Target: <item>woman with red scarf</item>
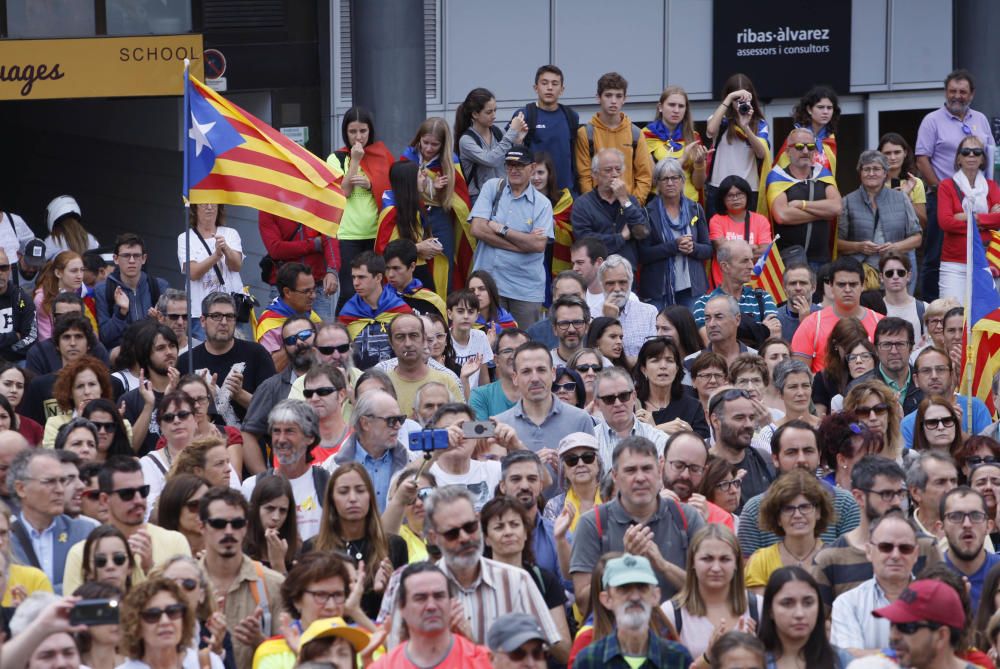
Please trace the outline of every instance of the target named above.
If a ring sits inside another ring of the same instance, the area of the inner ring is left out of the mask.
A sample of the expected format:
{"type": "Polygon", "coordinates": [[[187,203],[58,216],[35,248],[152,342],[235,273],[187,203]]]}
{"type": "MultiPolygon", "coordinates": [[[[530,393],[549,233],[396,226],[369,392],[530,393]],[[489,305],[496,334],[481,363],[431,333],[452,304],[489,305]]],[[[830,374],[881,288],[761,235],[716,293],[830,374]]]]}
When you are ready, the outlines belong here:
{"type": "MultiPolygon", "coordinates": [[[[376,141],[372,113],[361,107],[353,107],[345,114],[342,124],[343,146],[328,157],[327,161],[335,171],[339,170],[343,177],[342,187],[346,201],[337,237],[339,242],[341,259],[350,259],[367,250],[374,250],[383,193],[389,189],[389,170],[395,159],[386,146],[380,141],[376,141]]],[[[340,298],[339,302],[342,306],[354,293],[351,277],[350,262],[344,260],[339,270],[340,298]]]]}

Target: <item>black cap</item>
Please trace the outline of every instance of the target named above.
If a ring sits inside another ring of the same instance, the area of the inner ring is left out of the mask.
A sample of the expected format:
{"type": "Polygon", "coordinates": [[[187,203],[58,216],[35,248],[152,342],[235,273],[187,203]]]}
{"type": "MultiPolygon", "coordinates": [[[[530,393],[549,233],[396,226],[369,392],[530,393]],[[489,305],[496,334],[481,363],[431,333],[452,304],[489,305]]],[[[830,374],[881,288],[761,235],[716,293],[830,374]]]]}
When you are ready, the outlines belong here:
{"type": "Polygon", "coordinates": [[[507,152],[505,156],[505,162],[514,162],[523,165],[530,165],[534,163],[534,158],[529,148],[522,144],[518,144],[512,146],[507,152]]]}

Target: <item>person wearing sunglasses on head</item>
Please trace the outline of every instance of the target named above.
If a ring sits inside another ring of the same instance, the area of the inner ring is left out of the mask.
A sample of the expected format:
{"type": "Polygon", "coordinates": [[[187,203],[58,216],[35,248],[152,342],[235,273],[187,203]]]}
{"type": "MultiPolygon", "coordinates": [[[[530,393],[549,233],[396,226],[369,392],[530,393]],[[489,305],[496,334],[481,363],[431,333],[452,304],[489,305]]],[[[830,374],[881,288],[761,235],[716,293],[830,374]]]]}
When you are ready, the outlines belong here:
{"type": "Polygon", "coordinates": [[[969,594],[972,611],[978,608],[984,582],[991,568],[1000,561],[1000,556],[988,549],[986,544],[991,526],[985,498],[981,493],[966,486],[958,486],[944,495],[941,504],[943,525],[948,547],[944,554],[944,563],[963,576],[969,586],[969,594]]]}
{"type": "MultiPolygon", "coordinates": [[[[351,341],[346,327],[339,322],[314,324],[315,332],[314,346],[316,362],[330,364],[338,368],[347,379],[349,387],[353,388],[362,372],[354,365],[351,350],[351,341]]],[[[291,391],[287,394],[289,399],[305,399],[302,391],[304,380],[302,375],[293,380],[291,391]]],[[[350,420],[349,403],[345,403],[344,408],[344,420],[350,420]]]]}

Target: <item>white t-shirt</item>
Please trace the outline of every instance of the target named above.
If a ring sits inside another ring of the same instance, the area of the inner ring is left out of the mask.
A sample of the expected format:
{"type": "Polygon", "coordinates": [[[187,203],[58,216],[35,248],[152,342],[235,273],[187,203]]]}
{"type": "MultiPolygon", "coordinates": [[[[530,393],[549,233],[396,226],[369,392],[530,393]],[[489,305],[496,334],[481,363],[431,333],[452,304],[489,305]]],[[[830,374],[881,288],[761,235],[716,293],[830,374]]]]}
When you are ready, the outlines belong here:
{"type": "Polygon", "coordinates": [[[16,263],[21,243],[34,239],[34,235],[21,216],[4,211],[0,215],[0,246],[5,252],[10,263],[16,263]]]}
{"type": "Polygon", "coordinates": [[[591,313],[591,317],[595,318],[602,315],[602,311],[605,297],[603,292],[597,293],[593,293],[588,290],[585,293],[587,303],[591,313]]]}
{"type": "Polygon", "coordinates": [[[727,133],[720,130],[721,135],[717,144],[712,173],[711,185],[718,187],[727,176],[734,175],[742,177],[747,181],[753,191],[759,191],[759,176],[755,154],[746,142],[738,139],[730,143],[727,137],[727,133]]]}
{"type": "MultiPolygon", "coordinates": [[[[193,648],[188,648],[185,652],[181,665],[182,669],[201,669],[200,657],[197,650],[193,648]]],[[[141,660],[131,659],[127,659],[125,662],[117,666],[116,669],[150,669],[150,665],[141,660]]],[[[220,657],[214,653],[209,653],[210,661],[210,669],[223,669],[224,665],[220,657]]]]}
{"type": "Polygon", "coordinates": [[[428,470],[435,478],[438,487],[449,485],[461,485],[467,487],[476,499],[475,508],[477,514],[484,505],[493,498],[493,493],[501,479],[501,464],[497,461],[488,461],[470,460],[470,470],[464,475],[455,475],[445,472],[436,461],[428,470]]]}
{"type": "MultiPolygon", "coordinates": [[[[922,324],[917,313],[917,299],[911,298],[910,303],[902,307],[885,303],[886,311],[886,316],[898,317],[910,322],[914,330],[914,340],[919,341],[923,333],[922,328],[922,324]]],[[[924,309],[927,309],[925,304],[924,309]]]]}
{"type": "MultiPolygon", "coordinates": [[[[51,234],[43,240],[46,248],[46,259],[50,260],[61,252],[66,251],[70,249],[64,237],[58,240],[51,234]]],[[[87,246],[88,250],[95,250],[99,248],[99,242],[94,236],[88,233],[88,241],[87,246]]]]}
{"type": "MultiPolygon", "coordinates": [[[[305,541],[317,535],[321,523],[322,513],[323,492],[315,489],[313,473],[311,466],[304,474],[290,481],[296,505],[296,512],[299,536],[300,540],[305,541]]],[[[242,485],[242,494],[249,502],[255,487],[257,476],[253,476],[246,479],[242,485]]]]}
{"type": "Polygon", "coordinates": [[[145,520],[148,522],[166,482],[166,476],[165,472],[169,472],[171,464],[166,457],[166,446],[161,450],[152,451],[139,459],[145,484],[150,486],[150,491],[147,500],[147,507],[145,520]]]}
{"type": "MultiPolygon", "coordinates": [[[[229,270],[224,259],[215,265],[220,269],[225,283],[220,285],[218,275],[214,269],[210,269],[199,280],[191,282],[191,317],[200,317],[202,299],[210,293],[215,291],[232,292],[241,291],[244,285],[240,273],[229,270]]],[[[195,231],[190,228],[185,232],[178,236],[178,257],[180,268],[183,273],[186,260],[185,235],[190,244],[190,257],[192,262],[199,262],[208,258],[215,249],[215,237],[205,237],[204,239],[211,251],[207,251],[195,231]]],[[[240,253],[244,257],[240,235],[234,228],[219,226],[216,234],[223,236],[230,248],[240,253]]]]}
{"type": "MultiPolygon", "coordinates": [[[[494,360],[494,355],[488,341],[486,334],[480,330],[474,329],[470,331],[470,336],[468,344],[463,346],[452,336],[451,339],[455,351],[457,364],[461,366],[469,359],[478,354],[482,355],[482,364],[485,365],[494,360]]],[[[470,391],[479,386],[479,373],[469,376],[469,385],[470,391]]]]}

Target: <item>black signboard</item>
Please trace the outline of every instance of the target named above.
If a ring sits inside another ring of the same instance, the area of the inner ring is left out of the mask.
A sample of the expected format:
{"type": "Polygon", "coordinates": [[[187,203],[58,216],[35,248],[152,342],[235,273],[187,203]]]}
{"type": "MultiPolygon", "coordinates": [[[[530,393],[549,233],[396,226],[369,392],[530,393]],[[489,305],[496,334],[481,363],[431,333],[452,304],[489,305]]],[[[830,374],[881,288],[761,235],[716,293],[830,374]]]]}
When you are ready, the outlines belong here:
{"type": "Polygon", "coordinates": [[[844,0],[823,3],[794,0],[714,0],[713,87],[717,99],[725,82],[734,73],[745,73],[753,82],[760,97],[767,99],[779,97],[798,98],[816,83],[830,85],[840,94],[849,93],[851,44],[851,2],[844,0]]]}

